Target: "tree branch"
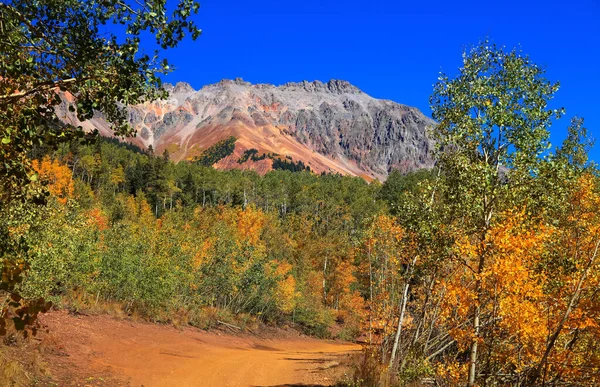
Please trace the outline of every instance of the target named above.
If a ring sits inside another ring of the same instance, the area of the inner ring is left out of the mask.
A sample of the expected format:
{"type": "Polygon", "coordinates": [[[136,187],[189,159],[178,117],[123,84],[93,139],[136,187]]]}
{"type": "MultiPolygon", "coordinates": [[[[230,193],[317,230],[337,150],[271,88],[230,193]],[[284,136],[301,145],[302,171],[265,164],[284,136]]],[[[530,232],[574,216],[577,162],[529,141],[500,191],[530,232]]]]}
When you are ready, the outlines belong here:
{"type": "Polygon", "coordinates": [[[595,246],[594,252],[588,263],[577,284],[575,291],[570,299],[566,310],[557,327],[549,340],[544,354],[537,367],[533,371],[529,379],[530,384],[533,386],[541,374],[541,371],[547,362],[550,354],[566,322],[572,311],[576,306],[579,300],[583,284],[586,279],[590,269],[594,263],[597,257],[599,246],[600,248],[600,238],[595,246]]]}
{"type": "Polygon", "coordinates": [[[82,79],[72,78],[63,80],[53,81],[48,81],[42,82],[36,85],[32,88],[25,91],[15,92],[11,94],[0,96],[0,105],[6,104],[19,99],[23,98],[27,96],[35,93],[52,89],[65,85],[72,84],[77,82],[81,82],[92,79],[91,77],[81,78],[82,79]]]}

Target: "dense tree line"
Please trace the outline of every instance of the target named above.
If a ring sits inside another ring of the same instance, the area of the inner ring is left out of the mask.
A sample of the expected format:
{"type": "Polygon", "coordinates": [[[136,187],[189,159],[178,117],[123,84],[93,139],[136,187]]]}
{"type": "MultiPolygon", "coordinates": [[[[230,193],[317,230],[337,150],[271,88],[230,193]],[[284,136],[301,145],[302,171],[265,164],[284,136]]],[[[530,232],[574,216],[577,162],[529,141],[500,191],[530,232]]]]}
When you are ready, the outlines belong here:
{"type": "Polygon", "coordinates": [[[304,164],[304,162],[300,160],[294,162],[291,156],[287,156],[283,157],[277,154],[266,153],[260,154],[257,149],[253,148],[246,150],[238,160],[238,165],[250,160],[254,162],[263,160],[268,158],[268,159],[272,160],[271,166],[273,170],[284,170],[294,172],[299,172],[304,171],[311,172],[310,166],[304,164]]]}
{"type": "MultiPolygon", "coordinates": [[[[52,195],[52,199],[32,240],[31,269],[22,289],[25,296],[49,298],[56,303],[84,308],[104,302],[119,302],[128,313],[137,313],[158,321],[182,319],[199,326],[211,325],[216,314],[247,315],[267,321],[286,321],[298,323],[310,333],[325,336],[336,322],[342,326],[341,337],[354,338],[362,331],[367,287],[356,277],[361,264],[355,254],[370,220],[386,211],[387,203],[380,199],[381,184],[369,184],[359,178],[336,175],[315,175],[307,172],[273,171],[261,176],[251,171],[221,171],[187,162],[175,164],[166,158],[100,138],[94,145],[85,145],[75,140],[54,151],[40,149],[34,167],[52,195]]],[[[397,175],[390,182],[408,177],[397,175]]]]}
{"type": "Polygon", "coordinates": [[[277,158],[273,158],[272,168],[275,170],[287,170],[293,172],[307,171],[309,172],[311,171],[310,166],[304,164],[303,161],[299,160],[295,162],[290,158],[286,157],[285,159],[277,158]]]}
{"type": "MultiPolygon", "coordinates": [[[[222,159],[233,154],[235,147],[235,142],[238,140],[233,136],[217,142],[204,150],[200,156],[194,158],[194,162],[205,167],[209,167],[216,163],[222,159]]],[[[164,154],[168,157],[168,152],[164,154]]]]}
{"type": "MultiPolygon", "coordinates": [[[[276,211],[282,216],[291,213],[306,212],[322,213],[332,208],[348,207],[352,213],[352,222],[359,222],[361,215],[380,207],[378,195],[380,184],[368,184],[362,179],[333,174],[318,176],[309,172],[295,173],[285,170],[274,170],[262,176],[251,170],[237,170],[221,171],[193,163],[171,163],[167,156],[157,156],[108,139],[100,138],[94,145],[83,145],[77,141],[64,145],[57,151],[52,153],[52,157],[66,164],[75,178],[87,183],[92,191],[99,193],[107,200],[120,193],[136,196],[140,192],[144,194],[157,217],[169,209],[199,205],[203,207],[222,205],[247,207],[252,204],[266,212],[276,211]],[[365,201],[366,197],[378,199],[365,201]]],[[[386,185],[393,184],[397,181],[414,178],[395,174],[386,185]]],[[[37,150],[40,155],[49,150],[37,150]]]]}
{"type": "Polygon", "coordinates": [[[245,150],[241,157],[237,160],[238,164],[240,164],[244,163],[250,159],[250,160],[255,162],[258,161],[263,160],[268,157],[271,158],[271,154],[268,155],[263,153],[262,155],[259,155],[259,151],[254,148],[250,148],[252,149],[245,150]]]}

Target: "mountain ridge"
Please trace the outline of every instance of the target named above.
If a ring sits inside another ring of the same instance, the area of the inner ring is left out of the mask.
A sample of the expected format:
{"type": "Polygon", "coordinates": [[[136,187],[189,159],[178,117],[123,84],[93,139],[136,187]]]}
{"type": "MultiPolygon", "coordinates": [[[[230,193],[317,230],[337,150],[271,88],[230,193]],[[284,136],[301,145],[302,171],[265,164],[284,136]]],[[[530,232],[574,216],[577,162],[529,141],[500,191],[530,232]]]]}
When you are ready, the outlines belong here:
{"type": "MultiPolygon", "coordinates": [[[[151,146],[158,152],[167,151],[173,161],[192,160],[218,141],[234,136],[237,140],[234,153],[215,163],[216,168],[253,169],[263,174],[273,168],[273,160],[267,158],[255,161],[249,159],[238,163],[245,151],[254,149],[260,154],[276,154],[297,161],[301,161],[317,173],[330,172],[360,176],[368,180],[376,179],[384,180],[391,169],[399,169],[405,172],[433,166],[430,151],[433,145],[426,132],[436,123],[416,108],[383,99],[374,99],[349,82],[342,80],[289,82],[278,86],[270,84],[252,84],[240,78],[225,79],[197,90],[185,82],[163,85],[171,95],[166,99],[129,107],[129,120],[138,135],[128,141],[145,148],[151,146]]],[[[82,124],[66,113],[64,118],[89,130],[97,127],[102,135],[111,135],[108,125],[100,116],[82,124]]]]}

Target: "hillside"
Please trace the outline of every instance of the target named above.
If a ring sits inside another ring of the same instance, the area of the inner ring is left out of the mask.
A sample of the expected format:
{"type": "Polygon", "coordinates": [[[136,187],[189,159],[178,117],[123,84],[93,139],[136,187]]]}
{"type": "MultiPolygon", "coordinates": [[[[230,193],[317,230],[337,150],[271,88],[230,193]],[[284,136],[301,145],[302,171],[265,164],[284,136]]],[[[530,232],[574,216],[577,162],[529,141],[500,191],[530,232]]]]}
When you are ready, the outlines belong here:
{"type": "MultiPolygon", "coordinates": [[[[234,136],[237,140],[234,153],[220,161],[214,166],[221,169],[248,168],[264,173],[271,170],[274,158],[290,159],[294,162],[301,161],[315,172],[332,172],[384,180],[391,169],[409,171],[433,165],[429,153],[432,144],[425,133],[434,123],[417,109],[386,100],[372,98],[346,81],[312,82],[290,83],[280,86],[265,84],[253,84],[238,79],[227,80],[195,90],[189,84],[165,85],[170,94],[169,99],[131,107],[129,112],[130,120],[138,135],[131,141],[142,147],[152,146],[156,152],[168,151],[174,161],[189,160],[201,155],[202,151],[219,141],[234,136]],[[255,150],[260,160],[243,159],[244,152],[255,150]],[[276,156],[260,158],[263,154],[276,156]]],[[[69,116],[63,108],[62,117],[65,121],[82,125],[87,129],[98,128],[103,135],[111,135],[106,122],[97,117],[83,124],[69,116]]]]}

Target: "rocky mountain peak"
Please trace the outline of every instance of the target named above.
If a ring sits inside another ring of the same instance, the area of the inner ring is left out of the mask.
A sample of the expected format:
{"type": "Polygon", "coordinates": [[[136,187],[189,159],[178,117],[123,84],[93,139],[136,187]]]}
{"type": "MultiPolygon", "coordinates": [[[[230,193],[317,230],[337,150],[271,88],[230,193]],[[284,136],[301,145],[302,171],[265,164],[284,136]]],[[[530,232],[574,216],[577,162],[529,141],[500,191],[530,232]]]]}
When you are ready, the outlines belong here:
{"type": "Polygon", "coordinates": [[[164,89],[170,93],[190,93],[195,91],[192,86],[188,83],[184,82],[178,82],[174,85],[170,83],[165,83],[162,85],[163,89],[164,89]]]}
{"type": "Polygon", "coordinates": [[[232,80],[230,79],[224,79],[218,82],[216,85],[220,86],[233,85],[245,86],[249,86],[253,85],[249,82],[244,81],[242,78],[236,78],[232,80]]]}
{"type": "MultiPolygon", "coordinates": [[[[192,159],[214,144],[232,136],[237,139],[234,153],[214,166],[220,168],[254,169],[261,173],[269,171],[275,156],[302,162],[317,173],[334,172],[384,180],[392,168],[406,171],[433,166],[431,155],[432,143],[426,133],[436,123],[416,109],[390,101],[372,98],[347,81],[339,80],[288,83],[280,86],[265,84],[254,85],[239,78],[232,80],[226,79],[196,91],[189,84],[182,82],[164,87],[172,93],[167,103],[160,102],[130,107],[130,120],[138,135],[134,141],[141,146],[152,146],[158,153],[167,150],[175,161],[192,159]],[[247,151],[255,152],[255,160],[241,157],[247,151]]],[[[93,124],[103,132],[110,133],[109,126],[98,119],[93,124]]]]}
{"type": "Polygon", "coordinates": [[[188,93],[195,92],[195,91],[192,86],[188,83],[184,82],[178,82],[175,86],[173,90],[174,93],[188,93]]]}
{"type": "Polygon", "coordinates": [[[291,91],[298,91],[302,90],[308,92],[325,92],[335,94],[359,94],[363,92],[346,80],[331,80],[326,83],[317,80],[312,82],[307,81],[286,83],[279,88],[291,91]]]}

